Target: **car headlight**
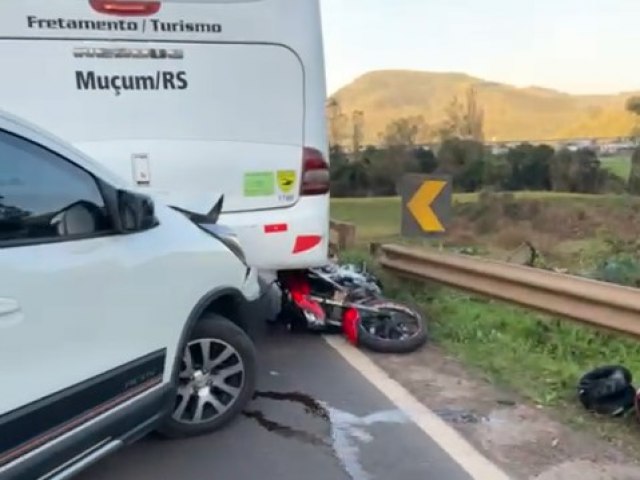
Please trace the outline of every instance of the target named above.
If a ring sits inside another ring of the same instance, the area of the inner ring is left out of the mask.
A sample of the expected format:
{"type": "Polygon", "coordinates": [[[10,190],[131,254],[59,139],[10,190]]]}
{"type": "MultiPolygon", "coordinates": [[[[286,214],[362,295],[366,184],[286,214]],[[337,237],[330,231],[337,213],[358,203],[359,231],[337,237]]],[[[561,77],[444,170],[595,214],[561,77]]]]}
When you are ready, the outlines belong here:
{"type": "Polygon", "coordinates": [[[207,224],[203,225],[200,225],[202,229],[206,231],[219,240],[246,266],[248,266],[245,253],[237,236],[233,230],[222,225],[214,224],[207,224]]]}

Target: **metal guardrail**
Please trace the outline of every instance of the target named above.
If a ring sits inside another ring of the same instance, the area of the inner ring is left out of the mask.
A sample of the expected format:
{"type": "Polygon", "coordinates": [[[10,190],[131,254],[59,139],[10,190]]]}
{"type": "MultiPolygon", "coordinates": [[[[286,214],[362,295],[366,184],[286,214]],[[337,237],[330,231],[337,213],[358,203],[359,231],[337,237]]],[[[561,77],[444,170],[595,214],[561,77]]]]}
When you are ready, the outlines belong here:
{"type": "Polygon", "coordinates": [[[394,245],[383,245],[378,249],[379,261],[383,268],[397,275],[424,281],[430,280],[464,290],[535,309],[543,312],[566,317],[590,325],[640,337],[640,290],[592,280],[523,266],[459,255],[437,253],[394,245]]]}

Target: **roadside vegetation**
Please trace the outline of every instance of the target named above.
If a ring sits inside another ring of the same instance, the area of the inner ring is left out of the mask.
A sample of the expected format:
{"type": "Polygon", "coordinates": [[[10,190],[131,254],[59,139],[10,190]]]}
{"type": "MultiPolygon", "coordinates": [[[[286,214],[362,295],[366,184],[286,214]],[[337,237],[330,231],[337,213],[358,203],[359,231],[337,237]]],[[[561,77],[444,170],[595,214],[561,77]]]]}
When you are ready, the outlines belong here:
{"type": "MultiPolygon", "coordinates": [[[[367,245],[371,242],[398,242],[441,247],[454,251],[506,260],[526,240],[539,250],[545,268],[561,268],[573,273],[640,287],[640,266],[636,260],[640,253],[640,244],[635,234],[640,230],[640,199],[628,196],[571,194],[548,192],[521,192],[517,194],[463,194],[455,196],[455,221],[443,241],[412,241],[400,238],[400,200],[396,198],[333,199],[331,211],[332,218],[357,224],[358,247],[346,256],[351,259],[368,260],[367,245]]],[[[415,284],[385,277],[387,292],[398,298],[417,302],[430,314],[432,335],[437,342],[469,364],[478,368],[497,382],[510,387],[538,404],[553,406],[575,405],[577,379],[587,370],[603,364],[621,363],[640,376],[640,342],[615,334],[611,334],[527,310],[434,285],[415,284]]]]}
{"type": "MultiPolygon", "coordinates": [[[[518,263],[529,261],[531,248],[538,254],[534,266],[640,288],[640,147],[635,150],[631,141],[623,150],[600,149],[594,144],[580,147],[521,144],[500,149],[484,146],[484,113],[472,88],[463,100],[453,99],[442,122],[428,127],[420,116],[396,119],[380,134],[381,144],[377,147],[362,146],[365,112],[357,112],[348,120],[335,101],[330,104],[329,118],[332,147],[332,218],[357,224],[358,249],[348,255],[366,259],[370,242],[394,242],[431,247],[518,263]],[[405,173],[444,173],[452,176],[454,191],[453,218],[445,236],[437,241],[400,238],[401,208],[397,187],[405,173]],[[415,140],[429,134],[433,140],[432,147],[418,146],[415,140]],[[338,140],[347,138],[348,149],[338,140]]],[[[640,342],[518,308],[433,285],[417,285],[386,278],[389,294],[419,303],[430,313],[434,338],[448,350],[493,378],[541,405],[566,406],[575,404],[576,382],[585,371],[604,364],[621,363],[640,377],[640,342]]],[[[640,98],[630,98],[625,109],[640,122],[640,98]]],[[[640,128],[635,128],[630,137],[640,138],[640,128]]]]}
{"type": "MultiPolygon", "coordinates": [[[[545,192],[491,193],[486,192],[478,194],[454,194],[453,219],[446,235],[440,241],[400,238],[401,205],[398,197],[332,200],[332,218],[354,223],[358,226],[357,238],[364,245],[373,242],[399,242],[416,245],[431,246],[508,261],[517,261],[518,252],[524,244],[532,245],[539,255],[537,267],[565,269],[572,273],[593,276],[606,280],[614,277],[616,263],[629,276],[629,263],[633,263],[636,270],[640,273],[640,263],[636,268],[635,259],[640,252],[640,198],[627,195],[592,195],[545,192]]],[[[627,280],[618,279],[617,283],[636,285],[631,277],[627,280]]]]}

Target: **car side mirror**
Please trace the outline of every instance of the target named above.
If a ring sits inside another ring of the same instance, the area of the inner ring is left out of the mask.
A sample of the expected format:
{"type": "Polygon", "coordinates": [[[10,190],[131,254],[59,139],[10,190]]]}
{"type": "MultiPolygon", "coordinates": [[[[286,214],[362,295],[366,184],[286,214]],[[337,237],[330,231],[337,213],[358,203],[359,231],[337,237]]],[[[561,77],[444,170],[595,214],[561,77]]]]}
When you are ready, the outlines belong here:
{"type": "Polygon", "coordinates": [[[89,202],[83,201],[78,201],[66,207],[54,215],[50,220],[50,224],[55,230],[57,235],[61,237],[79,235],[89,235],[97,232],[99,228],[100,218],[100,212],[99,208],[89,202]]]}
{"type": "Polygon", "coordinates": [[[120,190],[117,194],[117,198],[118,212],[116,224],[116,230],[120,233],[131,233],[146,230],[154,227],[159,223],[155,215],[155,210],[153,201],[149,196],[124,190],[120,190]]]}

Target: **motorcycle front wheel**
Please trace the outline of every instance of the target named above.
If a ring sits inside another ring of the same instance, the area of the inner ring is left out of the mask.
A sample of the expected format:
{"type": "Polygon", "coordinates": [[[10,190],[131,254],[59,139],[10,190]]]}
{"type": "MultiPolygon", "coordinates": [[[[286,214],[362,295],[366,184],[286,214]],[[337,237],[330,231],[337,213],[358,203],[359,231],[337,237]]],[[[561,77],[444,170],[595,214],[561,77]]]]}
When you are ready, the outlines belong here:
{"type": "Polygon", "coordinates": [[[424,319],[417,309],[401,304],[382,299],[366,302],[367,307],[375,307],[377,312],[360,310],[360,319],[358,325],[358,343],[371,350],[382,353],[409,353],[416,350],[427,342],[427,327],[424,319]]]}

